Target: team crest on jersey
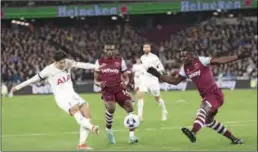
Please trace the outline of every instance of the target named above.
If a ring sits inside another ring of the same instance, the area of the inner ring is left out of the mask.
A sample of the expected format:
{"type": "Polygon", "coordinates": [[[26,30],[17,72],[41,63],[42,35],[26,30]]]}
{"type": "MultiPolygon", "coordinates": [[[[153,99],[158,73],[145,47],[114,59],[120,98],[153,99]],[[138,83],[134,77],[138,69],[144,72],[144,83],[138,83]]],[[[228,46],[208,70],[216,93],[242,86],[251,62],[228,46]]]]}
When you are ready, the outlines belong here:
{"type": "Polygon", "coordinates": [[[199,69],[200,66],[199,63],[195,63],[194,66],[195,69],[199,69]]]}
{"type": "Polygon", "coordinates": [[[116,67],[119,67],[120,65],[120,63],[118,62],[116,62],[114,63],[116,67]]]}

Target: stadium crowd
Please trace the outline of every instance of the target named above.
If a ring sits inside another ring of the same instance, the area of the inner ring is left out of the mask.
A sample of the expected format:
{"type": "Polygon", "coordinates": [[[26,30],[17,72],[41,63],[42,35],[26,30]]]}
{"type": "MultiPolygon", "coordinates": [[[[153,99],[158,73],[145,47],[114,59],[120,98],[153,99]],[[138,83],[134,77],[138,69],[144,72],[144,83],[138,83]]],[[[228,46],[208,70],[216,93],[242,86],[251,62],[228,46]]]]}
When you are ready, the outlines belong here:
{"type": "MultiPolygon", "coordinates": [[[[78,61],[90,62],[94,63],[96,59],[101,56],[103,44],[107,41],[113,41],[120,45],[119,52],[126,60],[129,66],[133,64],[134,59],[142,54],[142,46],[144,42],[148,41],[148,37],[144,37],[138,29],[128,23],[124,24],[119,24],[108,26],[102,23],[93,26],[85,24],[74,24],[71,19],[68,26],[60,26],[52,23],[44,24],[36,24],[28,27],[2,23],[1,42],[1,48],[2,52],[1,63],[1,74],[3,82],[12,83],[18,83],[27,79],[35,74],[45,66],[52,62],[51,57],[53,51],[57,49],[65,50],[72,58],[78,61]]],[[[215,75],[223,74],[226,77],[242,76],[249,77],[257,77],[257,47],[257,21],[241,19],[235,24],[225,23],[221,24],[213,23],[216,21],[209,20],[184,29],[175,33],[171,33],[170,39],[165,40],[159,44],[153,42],[153,51],[158,54],[164,64],[168,74],[169,74],[180,67],[179,51],[186,46],[190,46],[196,49],[199,55],[212,56],[230,55],[238,53],[242,51],[252,51],[252,58],[222,66],[214,66],[213,69],[215,75]]],[[[76,82],[82,82],[93,78],[93,71],[81,70],[75,70],[72,76],[76,82]]],[[[156,27],[162,29],[162,25],[156,27]]]]}

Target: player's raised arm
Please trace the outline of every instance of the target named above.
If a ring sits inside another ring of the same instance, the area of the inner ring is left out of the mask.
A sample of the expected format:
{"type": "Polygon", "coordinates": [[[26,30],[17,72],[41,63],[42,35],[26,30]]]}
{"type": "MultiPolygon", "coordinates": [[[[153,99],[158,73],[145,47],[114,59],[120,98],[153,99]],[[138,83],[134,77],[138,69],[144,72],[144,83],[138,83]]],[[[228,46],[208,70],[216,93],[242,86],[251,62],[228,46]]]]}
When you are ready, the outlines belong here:
{"type": "Polygon", "coordinates": [[[184,77],[180,75],[174,76],[162,75],[159,71],[158,72],[155,68],[151,67],[149,68],[148,68],[147,72],[153,75],[154,76],[155,76],[164,82],[166,82],[170,84],[176,85],[185,80],[185,79],[184,77]]]}
{"type": "Polygon", "coordinates": [[[101,67],[95,64],[90,63],[78,62],[77,62],[73,60],[66,59],[66,60],[71,67],[74,68],[90,69],[102,68],[101,67]]]}
{"type": "Polygon", "coordinates": [[[227,56],[216,58],[211,58],[210,63],[210,64],[214,65],[215,64],[224,64],[236,61],[237,60],[243,59],[249,57],[250,55],[250,53],[248,52],[244,52],[238,55],[228,56],[227,56]]]}
{"type": "Polygon", "coordinates": [[[15,86],[11,89],[11,92],[14,92],[23,88],[29,85],[44,79],[47,78],[48,74],[48,69],[47,67],[45,68],[40,72],[31,78],[15,86]]]}

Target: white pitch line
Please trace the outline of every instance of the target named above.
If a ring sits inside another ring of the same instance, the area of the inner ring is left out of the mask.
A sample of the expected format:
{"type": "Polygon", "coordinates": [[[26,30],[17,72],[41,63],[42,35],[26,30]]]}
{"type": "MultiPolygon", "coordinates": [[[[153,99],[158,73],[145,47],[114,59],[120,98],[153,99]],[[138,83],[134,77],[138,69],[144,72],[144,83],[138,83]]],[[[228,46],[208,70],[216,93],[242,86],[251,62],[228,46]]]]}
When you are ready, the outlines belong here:
{"type": "Polygon", "coordinates": [[[257,120],[245,120],[243,121],[228,121],[221,123],[224,124],[222,123],[227,124],[235,124],[244,123],[253,122],[257,122],[257,120]]]}
{"type": "MultiPolygon", "coordinates": [[[[2,138],[7,138],[18,137],[22,137],[39,136],[43,136],[59,134],[70,134],[70,135],[74,134],[78,134],[80,132],[52,132],[46,133],[42,132],[44,133],[40,133],[24,134],[20,134],[6,135],[2,135],[2,138]]],[[[255,124],[257,124],[256,120],[248,120],[244,121],[230,121],[222,123],[224,124],[229,124],[226,126],[234,127],[243,126],[247,126],[255,124]]],[[[174,130],[182,128],[180,127],[162,127],[160,128],[139,128],[139,130],[144,130],[148,131],[157,130],[174,130]]],[[[116,132],[121,132],[128,131],[125,129],[119,129],[115,130],[112,131],[116,132]]],[[[186,127],[193,127],[191,126],[183,126],[186,127]]]]}
{"type": "Polygon", "coordinates": [[[186,102],[186,100],[180,99],[175,101],[176,104],[186,102]]]}

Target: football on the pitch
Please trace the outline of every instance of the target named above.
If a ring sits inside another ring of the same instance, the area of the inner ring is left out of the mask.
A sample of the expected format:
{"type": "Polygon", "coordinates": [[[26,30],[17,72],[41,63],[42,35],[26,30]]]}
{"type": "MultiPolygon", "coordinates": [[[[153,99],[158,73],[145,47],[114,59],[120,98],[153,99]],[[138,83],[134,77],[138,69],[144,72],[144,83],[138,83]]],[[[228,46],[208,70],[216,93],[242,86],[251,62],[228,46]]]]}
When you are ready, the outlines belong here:
{"type": "Polygon", "coordinates": [[[133,129],[138,127],[140,123],[138,116],[137,116],[133,114],[129,114],[131,115],[127,115],[124,120],[124,123],[125,127],[130,128],[128,129],[133,129]]]}

